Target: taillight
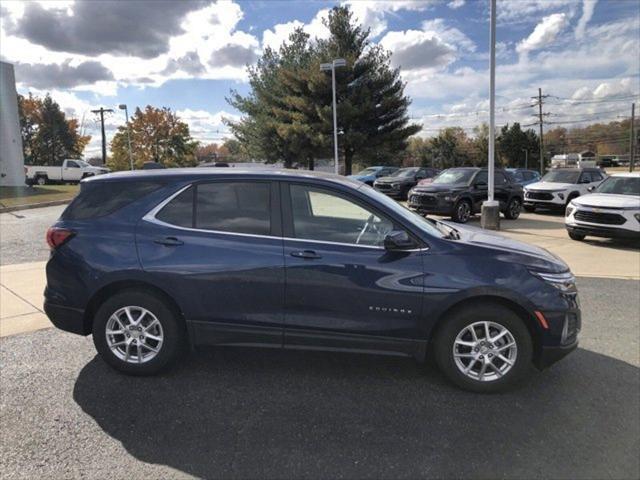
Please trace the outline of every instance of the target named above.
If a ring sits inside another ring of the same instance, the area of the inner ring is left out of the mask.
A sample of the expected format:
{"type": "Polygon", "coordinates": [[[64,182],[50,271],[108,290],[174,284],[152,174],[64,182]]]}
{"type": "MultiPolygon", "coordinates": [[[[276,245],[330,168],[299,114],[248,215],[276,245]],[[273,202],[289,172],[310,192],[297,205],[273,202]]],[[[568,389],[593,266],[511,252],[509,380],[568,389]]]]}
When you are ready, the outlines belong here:
{"type": "Polygon", "coordinates": [[[68,229],[55,227],[51,227],[47,230],[46,239],[47,243],[52,250],[56,249],[65,243],[72,238],[76,233],[68,229]]]}

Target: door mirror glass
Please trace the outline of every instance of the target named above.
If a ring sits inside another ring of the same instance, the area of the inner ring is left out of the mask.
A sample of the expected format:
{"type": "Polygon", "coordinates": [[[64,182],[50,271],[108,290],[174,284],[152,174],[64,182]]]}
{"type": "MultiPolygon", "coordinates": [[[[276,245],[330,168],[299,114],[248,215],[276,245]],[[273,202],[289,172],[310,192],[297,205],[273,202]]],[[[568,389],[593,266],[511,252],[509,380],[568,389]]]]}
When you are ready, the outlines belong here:
{"type": "Polygon", "coordinates": [[[394,230],[387,235],[384,240],[384,246],[386,250],[394,251],[411,249],[415,247],[415,244],[406,231],[402,230],[394,230]]]}

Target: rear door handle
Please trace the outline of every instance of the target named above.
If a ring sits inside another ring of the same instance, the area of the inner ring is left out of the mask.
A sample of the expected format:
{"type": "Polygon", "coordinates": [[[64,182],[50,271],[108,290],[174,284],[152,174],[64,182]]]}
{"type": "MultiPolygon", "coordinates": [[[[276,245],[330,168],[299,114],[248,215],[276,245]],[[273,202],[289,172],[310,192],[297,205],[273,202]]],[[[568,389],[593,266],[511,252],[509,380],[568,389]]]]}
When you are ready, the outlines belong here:
{"type": "Polygon", "coordinates": [[[310,250],[305,250],[303,251],[295,251],[290,253],[290,255],[297,258],[310,259],[318,259],[323,258],[318,254],[314,251],[310,250]]]}
{"type": "Polygon", "coordinates": [[[166,246],[180,246],[184,244],[184,242],[180,240],[175,237],[168,237],[164,238],[154,239],[154,243],[166,246]]]}

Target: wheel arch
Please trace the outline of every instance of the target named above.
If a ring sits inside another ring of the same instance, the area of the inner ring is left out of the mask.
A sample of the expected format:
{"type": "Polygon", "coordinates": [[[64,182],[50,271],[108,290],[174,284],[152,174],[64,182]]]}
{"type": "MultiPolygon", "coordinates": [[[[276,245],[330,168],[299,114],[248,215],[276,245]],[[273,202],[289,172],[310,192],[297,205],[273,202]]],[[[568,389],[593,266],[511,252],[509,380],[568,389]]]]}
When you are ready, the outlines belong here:
{"type": "Polygon", "coordinates": [[[120,292],[127,290],[135,290],[144,291],[155,295],[163,299],[175,314],[178,321],[180,321],[185,329],[187,326],[184,314],[177,302],[165,291],[159,287],[150,283],[139,280],[120,280],[104,285],[94,293],[88,303],[84,313],[83,322],[84,331],[88,334],[92,331],[93,320],[98,309],[108,298],[120,292]]]}
{"type": "MultiPolygon", "coordinates": [[[[522,305],[513,299],[493,293],[475,295],[461,299],[450,305],[439,314],[436,321],[430,331],[428,337],[428,348],[437,336],[439,330],[445,323],[450,316],[462,310],[477,308],[479,304],[500,305],[510,310],[518,316],[522,320],[530,334],[533,343],[534,351],[534,360],[537,358],[541,350],[541,338],[536,319],[533,314],[522,305]]],[[[430,347],[426,350],[433,350],[430,347]]]]}

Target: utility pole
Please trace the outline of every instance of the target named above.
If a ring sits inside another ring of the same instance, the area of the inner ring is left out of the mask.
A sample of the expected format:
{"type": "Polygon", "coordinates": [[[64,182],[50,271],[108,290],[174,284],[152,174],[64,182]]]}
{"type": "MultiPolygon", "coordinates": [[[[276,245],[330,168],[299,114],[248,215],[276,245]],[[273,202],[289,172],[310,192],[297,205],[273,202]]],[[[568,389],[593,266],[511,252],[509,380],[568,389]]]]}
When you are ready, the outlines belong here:
{"type": "Polygon", "coordinates": [[[524,150],[525,156],[525,169],[528,169],[528,149],[522,149],[523,152],[524,150]]]}
{"type": "Polygon", "coordinates": [[[543,111],[542,113],[543,98],[549,97],[547,95],[543,96],[541,88],[539,88],[539,92],[537,97],[531,97],[535,99],[537,98],[539,110],[538,116],[539,118],[539,149],[540,169],[540,173],[542,177],[544,174],[544,154],[543,150],[544,146],[543,137],[543,111]]]}
{"type": "Polygon", "coordinates": [[[101,127],[102,141],[102,164],[104,165],[106,162],[106,139],[104,123],[104,113],[111,113],[114,111],[111,109],[105,109],[101,107],[96,110],[91,110],[92,113],[100,114],[101,127]]]}
{"type": "Polygon", "coordinates": [[[630,155],[629,172],[633,172],[634,168],[634,161],[635,153],[636,139],[634,136],[635,109],[635,103],[632,103],[631,117],[630,128],[630,147],[629,149],[630,155]]]}

